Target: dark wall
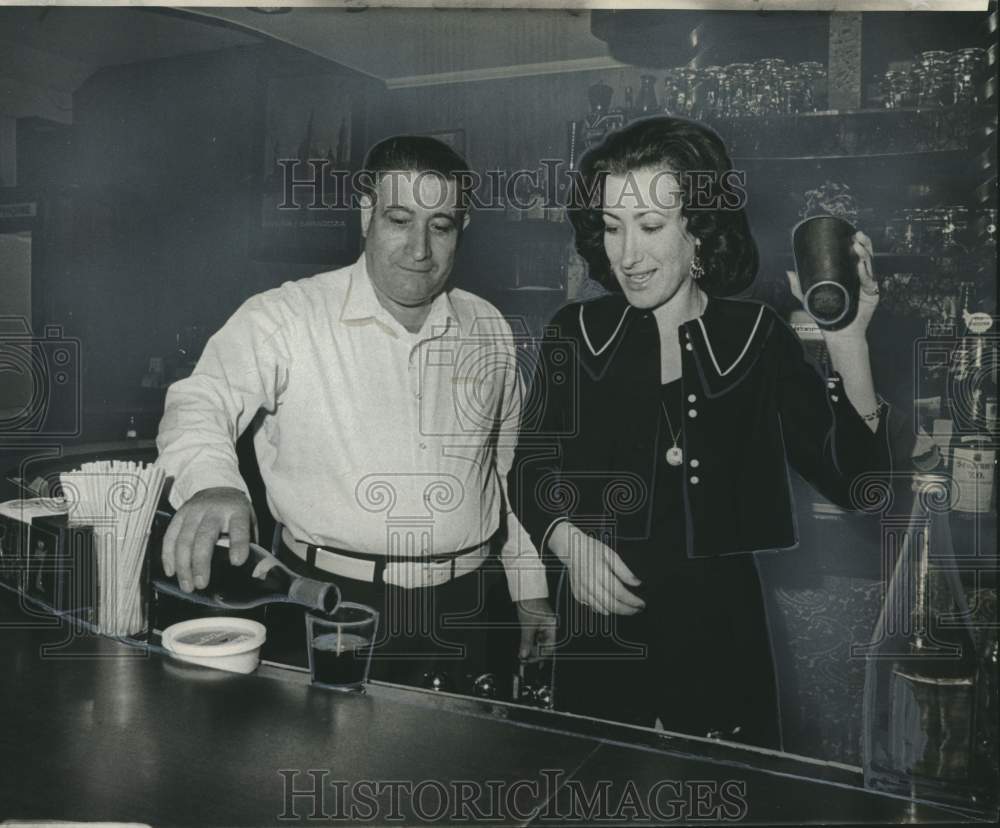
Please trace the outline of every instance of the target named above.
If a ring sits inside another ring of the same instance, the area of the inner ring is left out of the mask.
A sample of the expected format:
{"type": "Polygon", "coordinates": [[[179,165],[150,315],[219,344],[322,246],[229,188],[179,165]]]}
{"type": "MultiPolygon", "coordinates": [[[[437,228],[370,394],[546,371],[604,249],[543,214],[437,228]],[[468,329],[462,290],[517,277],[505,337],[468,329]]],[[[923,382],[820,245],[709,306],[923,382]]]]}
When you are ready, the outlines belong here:
{"type": "Polygon", "coordinates": [[[45,275],[49,319],[63,325],[68,335],[80,337],[83,354],[85,426],[88,438],[121,437],[129,413],[139,412],[146,422],[142,432],[154,428],[163,394],[139,388],[150,357],[173,352],[177,332],[193,325],[211,333],[251,294],[326,268],[331,262],[301,263],[256,260],[253,247],[257,178],[263,153],[259,72],[274,50],[254,46],[104,69],[89,79],[76,94],[72,180],[55,202],[67,228],[50,241],[66,253],[64,266],[45,275]]]}

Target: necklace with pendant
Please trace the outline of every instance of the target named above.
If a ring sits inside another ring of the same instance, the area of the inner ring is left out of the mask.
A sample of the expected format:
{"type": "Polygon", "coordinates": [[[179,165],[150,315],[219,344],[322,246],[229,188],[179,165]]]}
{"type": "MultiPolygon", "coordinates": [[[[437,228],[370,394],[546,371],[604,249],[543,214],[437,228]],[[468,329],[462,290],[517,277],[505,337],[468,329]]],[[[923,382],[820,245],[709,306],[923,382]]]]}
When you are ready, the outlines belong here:
{"type": "Polygon", "coordinates": [[[672,441],[672,446],[665,452],[665,458],[668,464],[675,467],[683,464],[683,452],[679,445],[680,435],[680,431],[675,432],[665,403],[661,400],[661,406],[666,418],[672,441]]]}

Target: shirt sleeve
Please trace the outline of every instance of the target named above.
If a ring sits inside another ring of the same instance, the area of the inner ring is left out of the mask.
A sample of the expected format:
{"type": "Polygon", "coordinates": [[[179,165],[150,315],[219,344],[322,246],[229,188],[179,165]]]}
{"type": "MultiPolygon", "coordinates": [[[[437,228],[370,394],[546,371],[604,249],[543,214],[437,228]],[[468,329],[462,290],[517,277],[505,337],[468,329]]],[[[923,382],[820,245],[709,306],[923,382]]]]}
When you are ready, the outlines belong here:
{"type": "Polygon", "coordinates": [[[247,486],[239,474],[235,443],[261,408],[273,413],[288,379],[291,357],[284,302],[278,289],[254,297],[247,301],[208,342],[191,376],[174,383],[167,391],[164,414],[157,435],[158,463],[173,481],[170,492],[170,503],[177,509],[198,491],[214,487],[230,487],[240,489],[249,497],[247,486]]]}
{"type": "Polygon", "coordinates": [[[881,403],[878,428],[873,432],[860,414],[856,411],[845,393],[840,375],[836,371],[825,377],[807,360],[804,348],[792,329],[775,316],[774,325],[780,360],[778,403],[783,435],[790,463],[810,484],[831,501],[844,508],[855,509],[851,492],[853,482],[863,474],[891,472],[893,461],[890,446],[890,420],[894,415],[888,404],[881,403]]]}
{"type": "Polygon", "coordinates": [[[509,474],[513,463],[520,429],[524,398],[524,387],[518,372],[513,342],[509,339],[504,380],[500,422],[498,431],[496,468],[503,499],[504,519],[506,526],[506,540],[500,552],[500,559],[505,571],[512,600],[519,601],[548,597],[548,590],[545,569],[535,545],[510,504],[508,485],[509,474]]]}

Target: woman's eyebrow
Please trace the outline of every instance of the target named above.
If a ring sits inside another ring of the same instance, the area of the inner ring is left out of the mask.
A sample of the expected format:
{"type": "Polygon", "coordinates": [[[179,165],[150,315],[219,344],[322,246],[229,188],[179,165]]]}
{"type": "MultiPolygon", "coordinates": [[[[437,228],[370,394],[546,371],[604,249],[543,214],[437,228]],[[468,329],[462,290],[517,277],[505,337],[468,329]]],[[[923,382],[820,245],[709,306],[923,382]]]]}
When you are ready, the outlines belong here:
{"type": "MultiPolygon", "coordinates": [[[[654,215],[660,217],[666,217],[665,211],[654,209],[647,209],[635,214],[638,219],[650,215],[654,215]]],[[[616,215],[609,211],[603,210],[602,215],[606,217],[611,218],[617,221],[622,220],[616,215]]]]}

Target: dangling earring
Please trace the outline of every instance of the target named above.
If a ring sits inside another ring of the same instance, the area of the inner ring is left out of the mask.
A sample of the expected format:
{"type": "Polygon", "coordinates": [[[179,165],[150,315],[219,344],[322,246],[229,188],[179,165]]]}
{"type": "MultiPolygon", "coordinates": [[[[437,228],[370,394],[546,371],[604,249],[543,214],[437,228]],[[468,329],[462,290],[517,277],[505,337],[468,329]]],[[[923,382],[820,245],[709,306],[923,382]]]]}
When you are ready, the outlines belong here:
{"type": "Polygon", "coordinates": [[[695,251],[690,266],[690,274],[692,279],[696,281],[703,277],[705,275],[705,271],[699,255],[700,249],[700,241],[697,241],[695,247],[695,251]]]}

